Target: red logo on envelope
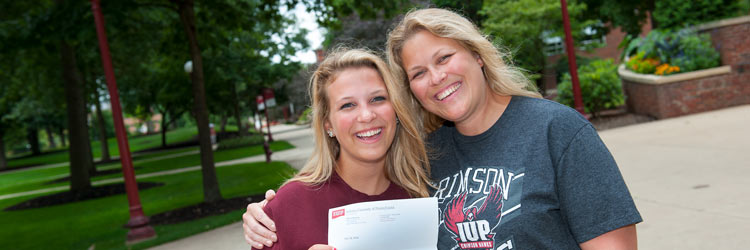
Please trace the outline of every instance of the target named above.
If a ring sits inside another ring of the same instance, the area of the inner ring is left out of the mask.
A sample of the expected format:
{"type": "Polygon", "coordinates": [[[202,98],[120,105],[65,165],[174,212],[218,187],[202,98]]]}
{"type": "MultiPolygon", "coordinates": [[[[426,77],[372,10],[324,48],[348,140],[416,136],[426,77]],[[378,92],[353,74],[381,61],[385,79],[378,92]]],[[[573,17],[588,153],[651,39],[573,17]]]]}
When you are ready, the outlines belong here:
{"type": "Polygon", "coordinates": [[[341,209],[337,210],[334,210],[332,213],[332,219],[336,219],[337,218],[345,215],[345,209],[341,209]]]}

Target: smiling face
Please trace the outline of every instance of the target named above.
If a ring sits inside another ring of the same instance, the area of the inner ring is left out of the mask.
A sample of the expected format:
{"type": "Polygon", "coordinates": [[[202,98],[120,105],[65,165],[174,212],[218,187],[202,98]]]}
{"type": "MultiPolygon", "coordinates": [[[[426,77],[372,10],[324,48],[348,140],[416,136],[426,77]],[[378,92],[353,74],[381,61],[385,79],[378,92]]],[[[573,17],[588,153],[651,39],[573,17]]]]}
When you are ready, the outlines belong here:
{"type": "Polygon", "coordinates": [[[376,70],[368,67],[359,67],[344,70],[336,75],[335,80],[326,87],[327,96],[330,112],[328,120],[325,124],[326,129],[333,132],[340,147],[339,161],[370,163],[385,163],[386,154],[392,143],[396,132],[396,116],[383,80],[376,70]]]}
{"type": "Polygon", "coordinates": [[[405,42],[400,56],[410,84],[410,89],[426,110],[456,124],[466,123],[477,120],[476,118],[484,115],[486,105],[491,91],[487,84],[482,71],[483,62],[478,56],[462,46],[453,39],[438,37],[427,31],[422,30],[416,33],[405,42]]]}

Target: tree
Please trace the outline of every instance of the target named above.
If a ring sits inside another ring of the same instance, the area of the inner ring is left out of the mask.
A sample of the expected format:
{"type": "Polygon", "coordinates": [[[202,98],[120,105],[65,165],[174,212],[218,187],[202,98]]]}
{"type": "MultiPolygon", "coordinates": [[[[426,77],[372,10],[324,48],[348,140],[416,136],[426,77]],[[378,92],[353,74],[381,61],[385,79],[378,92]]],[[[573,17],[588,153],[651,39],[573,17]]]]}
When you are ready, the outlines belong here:
{"type": "Polygon", "coordinates": [[[63,78],[65,85],[65,94],[67,102],[69,135],[70,138],[69,157],[71,172],[71,191],[75,193],[82,193],[87,191],[91,188],[90,175],[90,171],[93,167],[93,160],[91,157],[91,152],[87,124],[84,99],[83,84],[79,73],[76,68],[76,64],[74,50],[66,41],[60,41],[61,62],[63,66],[63,78]]]}
{"type": "MultiPolygon", "coordinates": [[[[641,33],[641,29],[649,17],[649,13],[653,12],[656,0],[619,1],[617,0],[579,0],[579,2],[585,4],[587,7],[583,14],[585,18],[599,20],[603,23],[611,23],[612,27],[619,27],[627,33],[633,36],[637,36],[641,33]]],[[[607,33],[607,27],[603,27],[603,34],[607,33]]],[[[656,23],[652,21],[652,25],[656,27],[656,23]]]]}
{"type": "Polygon", "coordinates": [[[483,6],[484,0],[467,0],[463,1],[449,0],[432,0],[436,7],[450,9],[462,14],[463,15],[468,18],[474,23],[478,25],[482,24],[484,20],[484,16],[480,14],[480,12],[483,6]]]}
{"type": "Polygon", "coordinates": [[[96,117],[96,122],[98,133],[98,137],[100,141],[101,153],[101,161],[104,162],[110,161],[109,147],[108,144],[107,128],[104,116],[103,116],[100,99],[99,89],[98,88],[93,91],[94,95],[94,106],[96,117]]]}
{"type": "Polygon", "coordinates": [[[684,1],[670,0],[655,1],[653,15],[653,20],[657,22],[660,29],[680,29],[686,26],[698,24],[721,19],[737,15],[740,7],[738,0],[707,0],[693,1],[686,5],[684,1]]]}
{"type": "MultiPolygon", "coordinates": [[[[562,36],[563,31],[560,1],[554,0],[496,0],[492,1],[485,1],[484,7],[480,13],[485,17],[483,28],[486,33],[495,36],[495,42],[500,43],[511,51],[513,56],[512,61],[518,66],[533,74],[541,72],[546,66],[546,56],[544,52],[545,44],[543,40],[547,37],[562,36]]],[[[571,20],[577,20],[570,23],[575,37],[580,37],[584,27],[594,25],[596,20],[581,20],[581,15],[585,8],[584,4],[572,2],[568,2],[568,10],[571,20]]],[[[532,78],[537,77],[532,74],[532,78]]]]}
{"type": "MultiPolygon", "coordinates": [[[[52,64],[42,70],[35,68],[29,68],[28,73],[49,77],[41,81],[30,81],[41,84],[34,87],[41,92],[49,90],[59,89],[60,75],[64,84],[65,100],[68,115],[67,119],[70,139],[70,147],[69,152],[71,179],[70,186],[73,193],[85,193],[91,188],[90,173],[94,168],[91,153],[86,114],[84,88],[76,61],[76,52],[75,47],[77,39],[86,39],[86,33],[81,31],[81,27],[90,27],[90,22],[84,21],[89,9],[85,2],[80,2],[56,0],[55,2],[45,1],[33,4],[14,2],[4,6],[17,11],[17,16],[11,16],[8,20],[25,24],[19,27],[20,32],[10,35],[6,41],[17,50],[34,52],[38,55],[42,55],[36,63],[40,65],[52,64]],[[57,60],[50,60],[53,54],[57,54],[57,60]]],[[[24,76],[24,81],[35,78],[24,76]]]]}
{"type": "MultiPolygon", "coordinates": [[[[64,110],[63,88],[59,85],[59,53],[51,46],[43,46],[46,39],[39,37],[34,31],[41,21],[38,17],[43,16],[49,17],[49,9],[53,4],[47,1],[38,3],[18,2],[3,2],[0,6],[4,11],[0,15],[0,60],[6,63],[0,64],[0,85],[4,85],[0,94],[0,129],[6,133],[12,131],[13,134],[27,134],[27,141],[32,147],[32,151],[37,154],[41,152],[38,135],[38,129],[47,129],[60,127],[64,110]]],[[[4,148],[9,145],[13,148],[13,143],[7,144],[4,140],[9,136],[0,136],[4,148]]],[[[6,165],[3,158],[0,165],[6,165]]],[[[3,157],[5,152],[3,148],[3,157]]]]}
{"type": "MultiPolygon", "coordinates": [[[[255,40],[264,40],[266,36],[283,34],[286,22],[278,12],[279,3],[274,1],[265,1],[261,2],[247,1],[223,2],[207,2],[197,8],[191,0],[171,0],[170,3],[177,6],[176,8],[166,7],[179,13],[180,23],[187,37],[192,65],[192,71],[190,75],[193,85],[193,113],[198,127],[201,152],[201,161],[203,177],[204,200],[209,203],[221,199],[213,163],[213,156],[210,143],[208,120],[208,110],[205,97],[204,66],[202,51],[198,39],[209,45],[216,45],[219,41],[226,40],[227,35],[237,30],[250,30],[255,40]],[[209,27],[220,27],[219,31],[224,33],[205,35],[200,35],[199,30],[209,30],[209,27]],[[206,29],[199,29],[202,25],[206,29]]],[[[280,48],[276,47],[265,51],[268,55],[281,54],[286,51],[294,48],[280,48]]],[[[259,79],[267,79],[262,76],[254,76],[259,79]]],[[[284,63],[283,55],[280,62],[284,63]]]]}

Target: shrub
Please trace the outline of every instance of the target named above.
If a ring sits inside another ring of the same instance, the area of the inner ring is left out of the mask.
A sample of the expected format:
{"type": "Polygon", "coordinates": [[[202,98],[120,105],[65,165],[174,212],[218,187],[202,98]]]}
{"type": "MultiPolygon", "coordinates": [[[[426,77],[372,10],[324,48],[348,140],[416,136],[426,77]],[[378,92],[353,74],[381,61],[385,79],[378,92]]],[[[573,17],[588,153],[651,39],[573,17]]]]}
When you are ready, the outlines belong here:
{"type": "Polygon", "coordinates": [[[235,148],[255,145],[262,144],[264,139],[262,135],[257,134],[253,135],[222,140],[217,144],[219,144],[217,150],[222,150],[235,148]]]}
{"type": "Polygon", "coordinates": [[[683,28],[684,26],[704,23],[734,16],[740,13],[741,1],[737,0],[693,0],[689,1],[681,0],[660,0],[654,2],[653,18],[656,24],[661,28],[673,29],[678,28],[683,28]]]}
{"type": "Polygon", "coordinates": [[[305,124],[309,124],[311,121],[312,112],[312,108],[310,107],[306,108],[299,117],[296,123],[296,124],[300,125],[305,124]]]}
{"type": "Polygon", "coordinates": [[[685,36],[680,39],[679,47],[682,54],[672,60],[673,64],[682,68],[682,71],[686,72],[720,66],[720,57],[716,49],[712,47],[710,38],[708,34],[692,35],[685,36]]]}
{"type": "MultiPolygon", "coordinates": [[[[599,112],[606,109],[613,108],[623,105],[625,101],[620,79],[616,73],[617,67],[612,59],[595,60],[586,65],[579,68],[578,71],[582,97],[584,104],[585,112],[590,113],[596,118],[599,112]]],[[[574,108],[574,101],[570,74],[563,75],[563,81],[558,86],[558,97],[557,101],[574,108]]]]}
{"type": "MultiPolygon", "coordinates": [[[[568,59],[567,55],[565,55],[560,57],[554,65],[556,73],[556,78],[557,82],[560,82],[565,74],[569,73],[569,68],[568,59]]],[[[581,67],[588,64],[589,62],[593,60],[599,59],[601,58],[595,58],[583,57],[576,55],[576,63],[577,67],[581,67]]]]}

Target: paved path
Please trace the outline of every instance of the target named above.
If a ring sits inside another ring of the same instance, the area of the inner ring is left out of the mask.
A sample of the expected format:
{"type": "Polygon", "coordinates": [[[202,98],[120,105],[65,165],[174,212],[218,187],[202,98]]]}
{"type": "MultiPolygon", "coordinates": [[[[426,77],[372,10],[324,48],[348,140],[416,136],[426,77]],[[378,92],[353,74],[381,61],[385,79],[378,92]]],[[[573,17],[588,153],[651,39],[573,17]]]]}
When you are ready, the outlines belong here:
{"type": "MultiPolygon", "coordinates": [[[[638,207],[645,221],[637,226],[640,249],[742,249],[750,245],[750,237],[745,236],[750,230],[750,189],[746,185],[750,174],[750,105],[731,108],[603,131],[599,133],[617,161],[638,207]]],[[[241,223],[235,223],[220,228],[159,246],[152,249],[251,249],[243,241],[241,223]]]]}
{"type": "Polygon", "coordinates": [[[605,131],[600,134],[617,161],[644,220],[637,226],[640,249],[747,249],[750,239],[747,235],[750,229],[750,189],[747,185],[750,177],[750,105],[732,108],[605,131]]]}

